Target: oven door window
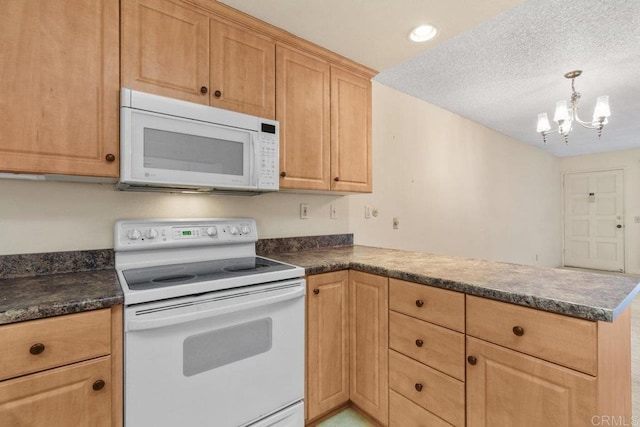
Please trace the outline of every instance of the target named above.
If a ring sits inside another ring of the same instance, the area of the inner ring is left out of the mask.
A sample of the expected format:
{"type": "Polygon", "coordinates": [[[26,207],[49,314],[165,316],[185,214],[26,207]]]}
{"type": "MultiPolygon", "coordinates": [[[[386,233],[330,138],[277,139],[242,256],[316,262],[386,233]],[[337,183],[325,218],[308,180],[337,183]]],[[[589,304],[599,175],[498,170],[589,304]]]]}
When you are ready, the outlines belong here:
{"type": "Polygon", "coordinates": [[[195,375],[264,353],[270,350],[272,346],[272,318],[266,318],[261,319],[190,336],[183,341],[183,374],[187,377],[195,375]]]}

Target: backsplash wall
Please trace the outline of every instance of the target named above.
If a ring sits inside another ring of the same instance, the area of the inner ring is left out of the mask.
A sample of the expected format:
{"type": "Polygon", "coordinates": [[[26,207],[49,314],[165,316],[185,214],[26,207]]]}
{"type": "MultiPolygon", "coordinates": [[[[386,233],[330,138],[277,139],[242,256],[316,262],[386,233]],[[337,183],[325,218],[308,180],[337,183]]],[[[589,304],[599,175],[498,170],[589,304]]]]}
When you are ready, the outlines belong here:
{"type": "Polygon", "coordinates": [[[116,219],[133,218],[171,218],[224,217],[243,216],[256,218],[260,238],[302,236],[349,233],[347,197],[328,195],[310,195],[287,193],[272,193],[249,197],[237,196],[212,196],[192,194],[141,193],[116,191],[114,184],[27,181],[0,179],[0,255],[113,248],[113,226],[116,219]],[[308,203],[310,218],[303,220],[299,218],[300,203],[308,203]],[[338,219],[330,219],[330,204],[337,205],[338,219]]]}

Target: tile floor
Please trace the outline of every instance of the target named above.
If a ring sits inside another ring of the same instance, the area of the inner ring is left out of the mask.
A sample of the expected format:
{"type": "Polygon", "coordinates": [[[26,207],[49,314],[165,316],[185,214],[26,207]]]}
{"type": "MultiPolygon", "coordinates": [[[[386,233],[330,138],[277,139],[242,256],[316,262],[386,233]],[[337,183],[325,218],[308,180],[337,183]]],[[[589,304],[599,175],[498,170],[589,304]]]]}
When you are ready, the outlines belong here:
{"type": "Polygon", "coordinates": [[[356,411],[351,408],[347,408],[328,419],[316,425],[316,427],[374,427],[374,424],[371,423],[356,411]]]}

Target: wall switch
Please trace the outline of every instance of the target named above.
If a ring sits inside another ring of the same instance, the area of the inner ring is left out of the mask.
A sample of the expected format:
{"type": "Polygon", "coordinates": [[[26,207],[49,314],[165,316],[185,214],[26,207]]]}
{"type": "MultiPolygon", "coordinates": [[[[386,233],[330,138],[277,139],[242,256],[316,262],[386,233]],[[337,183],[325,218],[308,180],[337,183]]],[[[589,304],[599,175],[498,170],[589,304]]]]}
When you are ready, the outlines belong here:
{"type": "Polygon", "coordinates": [[[309,217],[309,209],[308,204],[304,203],[301,203],[300,206],[300,219],[308,219],[309,217]]]}
{"type": "Polygon", "coordinates": [[[330,218],[333,219],[338,219],[338,215],[337,208],[335,205],[330,205],[330,218]]]}
{"type": "Polygon", "coordinates": [[[365,218],[368,219],[371,217],[371,206],[367,205],[365,205],[365,218]]]}
{"type": "Polygon", "coordinates": [[[398,229],[399,227],[399,218],[397,217],[393,217],[393,229],[398,229]]]}

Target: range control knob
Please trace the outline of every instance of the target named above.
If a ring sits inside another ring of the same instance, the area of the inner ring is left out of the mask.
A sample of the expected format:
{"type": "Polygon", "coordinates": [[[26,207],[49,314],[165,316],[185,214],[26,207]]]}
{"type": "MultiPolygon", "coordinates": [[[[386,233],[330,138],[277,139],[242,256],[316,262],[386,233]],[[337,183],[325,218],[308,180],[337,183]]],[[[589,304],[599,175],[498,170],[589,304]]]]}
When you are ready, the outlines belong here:
{"type": "Polygon", "coordinates": [[[217,234],[217,228],[215,227],[208,227],[206,230],[206,234],[211,237],[216,236],[217,234]]]}
{"type": "Polygon", "coordinates": [[[137,240],[141,238],[142,237],[142,233],[137,229],[132,229],[127,232],[127,236],[129,240],[137,240]]]}
{"type": "Polygon", "coordinates": [[[239,230],[237,226],[231,226],[230,229],[230,234],[233,235],[237,235],[239,232],[239,230]]]}
{"type": "Polygon", "coordinates": [[[243,225],[241,229],[241,233],[244,234],[250,234],[251,230],[251,228],[247,225],[243,225]]]}
{"type": "Polygon", "coordinates": [[[152,228],[145,231],[144,235],[146,238],[152,240],[159,236],[157,235],[159,234],[157,230],[152,228]]]}

